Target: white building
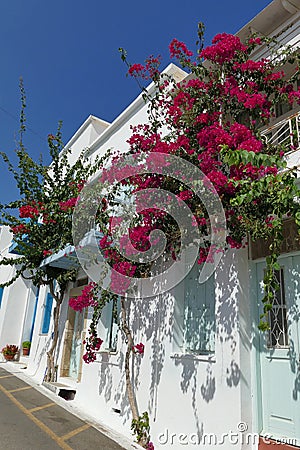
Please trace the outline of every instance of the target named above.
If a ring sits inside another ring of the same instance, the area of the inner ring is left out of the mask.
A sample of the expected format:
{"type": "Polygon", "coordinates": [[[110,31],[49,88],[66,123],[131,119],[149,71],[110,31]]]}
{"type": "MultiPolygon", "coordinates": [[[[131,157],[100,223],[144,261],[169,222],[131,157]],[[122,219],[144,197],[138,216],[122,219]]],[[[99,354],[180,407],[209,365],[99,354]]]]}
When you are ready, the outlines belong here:
{"type": "MultiPolygon", "coordinates": [[[[294,230],[287,227],[283,253],[280,258],[281,269],[279,273],[281,286],[277,310],[281,315],[281,321],[274,321],[282,346],[266,346],[265,337],[257,331],[265,251],[262,245],[252,246],[250,254],[247,249],[227,252],[215,274],[201,289],[201,309],[205,308],[206,334],[198,333],[200,316],[195,314],[199,320],[189,321],[183,308],[193,311],[200,306],[194,302],[200,296],[195,273],[191,272],[185,280],[169,292],[147,300],[135,299],[130,306],[130,318],[135,341],[145,343],[145,354],[135,358],[134,376],[140,413],[149,411],[152,441],[158,449],[209,448],[254,450],[258,448],[258,435],[268,436],[300,446],[300,346],[299,319],[300,297],[300,247],[296,245],[294,230]]],[[[70,287],[64,302],[61,319],[58,359],[58,381],[76,390],[74,403],[84,411],[96,417],[103,423],[130,436],[131,415],[125,392],[124,357],[124,343],[113,322],[110,304],[104,308],[98,334],[106,339],[95,363],[87,365],[82,362],[83,344],[90,318],[90,311],[76,313],[68,307],[68,299],[79,294],[87,282],[86,275],[82,270],[76,283],[70,287]],[[118,342],[112,346],[115,336],[118,342]]],[[[23,340],[32,340],[31,355],[20,359],[27,364],[26,374],[42,382],[46,366],[46,352],[51,340],[52,325],[51,320],[52,299],[43,287],[38,292],[22,279],[3,291],[0,312],[0,348],[8,343],[20,345],[23,340]]],[[[84,147],[89,147],[89,155],[103,154],[109,148],[123,148],[130,134],[130,125],[147,122],[147,109],[141,95],[111,124],[90,116],[66,146],[71,148],[74,161],[84,147]]],[[[283,43],[300,44],[300,0],[275,0],[237,34],[243,39],[254,31],[263,35],[278,36],[283,43]]],[[[282,110],[272,126],[271,135],[279,134],[292,124],[290,117],[297,112],[282,110]]],[[[0,236],[1,257],[7,252],[11,237],[7,229],[2,228],[0,236]]],[[[165,69],[180,81],[187,75],[173,64],[165,69]]],[[[299,163],[300,149],[289,156],[292,164],[299,163]]],[[[0,270],[0,281],[5,280],[14,268],[0,270]]],[[[262,48],[257,57],[263,56],[266,49],[262,48]]]]}

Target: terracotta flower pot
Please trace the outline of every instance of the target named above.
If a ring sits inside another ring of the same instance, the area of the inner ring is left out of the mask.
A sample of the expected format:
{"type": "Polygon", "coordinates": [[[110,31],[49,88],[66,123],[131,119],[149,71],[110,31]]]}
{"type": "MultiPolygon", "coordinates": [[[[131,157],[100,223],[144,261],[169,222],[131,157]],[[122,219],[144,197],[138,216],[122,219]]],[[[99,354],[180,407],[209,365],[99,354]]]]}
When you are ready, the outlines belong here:
{"type": "Polygon", "coordinates": [[[23,348],[23,356],[28,356],[29,354],[30,349],[27,347],[28,348],[23,348]]]}
{"type": "Polygon", "coordinates": [[[4,355],[4,358],[8,361],[10,361],[14,359],[15,355],[11,355],[8,354],[4,355]]]}

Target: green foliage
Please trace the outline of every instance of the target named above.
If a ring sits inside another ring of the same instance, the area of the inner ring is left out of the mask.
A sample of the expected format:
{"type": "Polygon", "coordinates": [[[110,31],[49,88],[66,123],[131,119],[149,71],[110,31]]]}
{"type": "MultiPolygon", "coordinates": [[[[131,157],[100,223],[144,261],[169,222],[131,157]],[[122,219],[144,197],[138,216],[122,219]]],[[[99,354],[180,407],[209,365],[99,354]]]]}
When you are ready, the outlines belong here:
{"type": "Polygon", "coordinates": [[[8,286],[20,276],[31,279],[36,286],[44,284],[52,285],[55,280],[61,291],[65,289],[67,283],[76,277],[76,267],[66,270],[48,266],[40,267],[41,263],[45,257],[62,249],[72,242],[72,207],[68,208],[65,203],[72,199],[76,200],[84,183],[98,169],[99,159],[92,164],[87,161],[83,151],[74,164],[70,162],[71,149],[65,148],[62,139],[60,122],[56,135],[48,135],[48,148],[51,161],[50,167],[46,165],[41,161],[35,161],[29,154],[23,144],[23,136],[26,129],[25,124],[25,112],[26,102],[24,89],[21,81],[21,100],[22,106],[20,120],[19,141],[16,153],[18,160],[18,164],[15,168],[5,153],[1,153],[3,159],[14,178],[20,195],[18,199],[1,206],[0,213],[0,224],[9,226],[14,233],[14,241],[19,251],[19,256],[0,260],[0,265],[16,265],[17,269],[15,276],[1,285],[8,286]],[[17,209],[24,214],[17,216],[17,209]]]}
{"type": "Polygon", "coordinates": [[[143,443],[144,445],[148,443],[150,438],[149,435],[150,431],[149,418],[148,412],[144,412],[141,416],[139,416],[138,420],[133,419],[132,421],[131,428],[133,432],[136,437],[138,443],[143,443]]]}
{"type": "MultiPolygon", "coordinates": [[[[156,87],[155,93],[144,91],[144,97],[148,104],[148,126],[135,128],[129,153],[142,152],[146,154],[162,151],[182,158],[201,168],[216,187],[227,217],[228,247],[239,248],[260,238],[270,242],[266,273],[264,280],[265,294],[263,301],[263,312],[259,326],[262,330],[268,328],[268,316],[278,284],[276,273],[283,239],[282,232],[283,220],[293,218],[300,229],[299,193],[296,168],[287,167],[288,153],[299,147],[296,117],[290,118],[290,127],[280,137],[263,135],[280,105],[287,102],[293,108],[300,104],[300,92],[296,84],[299,74],[299,49],[281,45],[275,38],[250,36],[247,42],[241,42],[237,36],[222,34],[215,37],[212,45],[204,49],[204,27],[201,22],[198,27],[198,56],[192,60],[192,54],[183,43],[174,39],[170,45],[171,55],[192,74],[180,83],[163,73],[158,73],[138,64],[133,66],[128,63],[126,52],[122,49],[122,59],[130,69],[128,73],[137,78],[137,72],[142,79],[152,79],[156,87]],[[254,52],[258,47],[271,57],[267,59],[252,60],[254,52]]],[[[180,196],[181,189],[172,179],[146,176],[138,178],[138,184],[133,177],[126,187],[139,190],[139,184],[162,189],[180,196]]],[[[166,251],[175,255],[181,237],[169,217],[162,225],[159,218],[154,217],[151,226],[163,230],[167,238],[166,251]]],[[[206,220],[206,225],[201,226],[202,236],[209,236],[209,218],[203,206],[195,196],[189,196],[187,203],[201,224],[206,220]]],[[[204,251],[199,259],[203,263],[205,256],[204,251]]],[[[139,223],[143,226],[143,219],[138,218],[139,223]]]]}
{"type": "Polygon", "coordinates": [[[26,348],[30,349],[31,345],[31,342],[29,341],[23,341],[22,344],[22,348],[26,348]]]}
{"type": "Polygon", "coordinates": [[[9,355],[13,356],[17,354],[19,350],[18,346],[11,344],[7,344],[1,351],[3,355],[9,355]]]}

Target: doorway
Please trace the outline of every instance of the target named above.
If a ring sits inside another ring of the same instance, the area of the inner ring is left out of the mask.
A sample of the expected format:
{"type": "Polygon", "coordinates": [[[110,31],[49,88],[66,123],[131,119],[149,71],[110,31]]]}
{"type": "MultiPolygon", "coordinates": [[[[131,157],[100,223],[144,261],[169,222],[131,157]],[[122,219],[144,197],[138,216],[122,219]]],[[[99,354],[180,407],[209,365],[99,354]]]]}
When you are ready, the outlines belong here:
{"type": "MultiPolygon", "coordinates": [[[[259,341],[259,391],[260,395],[259,402],[261,422],[261,432],[277,439],[290,438],[295,440],[294,442],[300,445],[300,344],[299,337],[300,299],[300,255],[291,255],[279,257],[280,269],[274,272],[280,287],[274,294],[273,307],[269,314],[270,331],[260,334],[259,341]]],[[[255,267],[257,298],[261,314],[262,305],[261,301],[264,295],[263,280],[266,266],[266,262],[257,262],[255,267]]]]}

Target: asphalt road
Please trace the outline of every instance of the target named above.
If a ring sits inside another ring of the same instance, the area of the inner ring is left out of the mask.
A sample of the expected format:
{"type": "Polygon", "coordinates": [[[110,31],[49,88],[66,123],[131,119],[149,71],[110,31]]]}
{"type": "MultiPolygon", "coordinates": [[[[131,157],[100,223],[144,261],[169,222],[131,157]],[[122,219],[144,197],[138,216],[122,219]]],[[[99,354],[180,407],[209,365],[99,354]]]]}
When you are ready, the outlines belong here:
{"type": "Polygon", "coordinates": [[[87,423],[62,408],[29,385],[4,369],[0,367],[0,450],[58,450],[62,449],[69,450],[122,450],[123,448],[87,423]]]}

